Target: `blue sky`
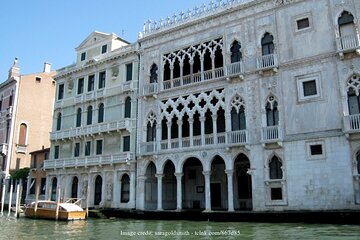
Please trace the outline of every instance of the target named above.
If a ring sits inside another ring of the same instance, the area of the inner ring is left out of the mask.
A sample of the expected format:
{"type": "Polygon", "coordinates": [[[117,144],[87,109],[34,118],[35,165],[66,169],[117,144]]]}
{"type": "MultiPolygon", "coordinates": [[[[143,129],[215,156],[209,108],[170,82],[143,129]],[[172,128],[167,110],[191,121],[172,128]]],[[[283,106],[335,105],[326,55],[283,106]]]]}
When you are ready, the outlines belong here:
{"type": "Polygon", "coordinates": [[[1,2],[0,13],[0,28],[2,32],[0,40],[0,82],[6,81],[8,75],[8,71],[15,57],[19,59],[20,70],[22,74],[41,72],[45,61],[51,63],[54,70],[73,63],[75,59],[75,49],[92,31],[113,32],[131,43],[137,40],[138,32],[142,30],[144,21],[148,19],[160,19],[200,5],[209,0],[135,0],[131,1],[115,0],[36,0],[19,0],[13,1],[9,0],[1,2]]]}

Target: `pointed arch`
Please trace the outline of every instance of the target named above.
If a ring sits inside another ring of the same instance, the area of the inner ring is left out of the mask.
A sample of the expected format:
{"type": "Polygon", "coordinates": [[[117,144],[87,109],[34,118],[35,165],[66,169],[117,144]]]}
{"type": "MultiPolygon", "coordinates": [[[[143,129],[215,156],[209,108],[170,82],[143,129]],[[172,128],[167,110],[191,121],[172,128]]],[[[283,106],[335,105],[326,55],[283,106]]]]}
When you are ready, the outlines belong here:
{"type": "Polygon", "coordinates": [[[100,123],[104,122],[104,114],[105,112],[104,103],[100,103],[98,107],[98,123],[100,123]]]}
{"type": "Polygon", "coordinates": [[[266,114],[266,118],[267,126],[277,126],[279,123],[279,118],[278,103],[274,95],[270,94],[267,99],[265,107],[266,114]]]}
{"type": "Polygon", "coordinates": [[[283,165],[281,160],[277,155],[273,155],[270,159],[268,164],[269,166],[269,179],[283,179],[283,172],[282,167],[283,165]]]}
{"type": "Polygon", "coordinates": [[[242,59],[241,46],[240,42],[239,42],[236,40],[234,40],[231,45],[230,49],[231,57],[231,63],[240,62],[242,59]]]}
{"type": "Polygon", "coordinates": [[[90,104],[87,108],[87,125],[91,125],[92,124],[92,120],[93,108],[90,104]]]}
{"type": "Polygon", "coordinates": [[[153,63],[150,69],[150,83],[157,83],[158,81],[158,66],[154,63],[153,63]]]}
{"type": "Polygon", "coordinates": [[[266,32],[263,36],[261,40],[261,46],[262,54],[263,56],[271,54],[275,53],[274,52],[275,47],[274,43],[274,39],[273,35],[268,32],[266,32]]]}

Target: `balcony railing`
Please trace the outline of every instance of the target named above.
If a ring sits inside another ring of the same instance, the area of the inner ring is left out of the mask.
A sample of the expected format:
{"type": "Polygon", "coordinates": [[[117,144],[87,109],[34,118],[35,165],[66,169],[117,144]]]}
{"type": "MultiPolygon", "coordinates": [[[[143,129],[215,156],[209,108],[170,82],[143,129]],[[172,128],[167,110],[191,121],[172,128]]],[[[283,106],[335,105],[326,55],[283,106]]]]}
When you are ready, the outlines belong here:
{"type": "Polygon", "coordinates": [[[349,133],[353,133],[360,132],[360,114],[356,114],[352,115],[344,116],[344,132],[349,133]]]}
{"type": "Polygon", "coordinates": [[[22,145],[16,144],[16,153],[21,153],[25,154],[26,152],[27,146],[26,145],[22,145]]]}
{"type": "Polygon", "coordinates": [[[231,64],[227,66],[227,76],[230,76],[242,74],[244,71],[243,67],[243,63],[240,61],[241,62],[236,62],[231,64]]]}
{"type": "Polygon", "coordinates": [[[195,83],[209,80],[213,79],[217,79],[223,77],[224,75],[224,69],[225,68],[221,67],[216,69],[193,74],[191,75],[183,76],[182,78],[178,78],[167,80],[163,82],[163,89],[165,90],[182,86],[195,83]]]}
{"type": "Polygon", "coordinates": [[[0,146],[0,153],[3,155],[7,155],[8,148],[8,144],[6,143],[2,143],[0,146]]]}
{"type": "Polygon", "coordinates": [[[238,131],[233,131],[228,133],[228,143],[231,144],[245,144],[247,141],[247,130],[236,130],[238,131]]]}
{"type": "Polygon", "coordinates": [[[75,137],[77,136],[88,135],[92,135],[104,132],[114,131],[131,127],[132,120],[126,119],[125,120],[106,123],[96,124],[77,128],[65,130],[63,131],[56,131],[51,133],[50,136],[50,140],[57,140],[75,137]]]}
{"type": "Polygon", "coordinates": [[[207,134],[202,137],[198,135],[191,138],[189,137],[184,137],[180,139],[171,139],[170,141],[166,140],[161,140],[159,150],[157,147],[158,142],[148,142],[140,143],[140,154],[153,154],[158,152],[163,152],[175,149],[194,148],[216,145],[243,145],[247,144],[247,130],[241,130],[239,131],[234,131],[226,133],[207,134]]]}
{"type": "Polygon", "coordinates": [[[281,134],[279,128],[279,126],[270,126],[268,127],[264,127],[262,128],[261,137],[262,142],[276,142],[281,140],[281,134]]]}
{"type": "Polygon", "coordinates": [[[263,70],[270,69],[278,67],[278,63],[277,56],[276,54],[269,54],[257,58],[257,69],[259,70],[263,70]]]}
{"type": "Polygon", "coordinates": [[[337,44],[338,51],[342,51],[341,52],[345,51],[354,50],[360,47],[359,43],[359,39],[357,35],[355,34],[352,34],[348,35],[339,37],[336,39],[337,43],[337,44]]]}
{"type": "Polygon", "coordinates": [[[145,84],[143,88],[143,95],[153,95],[158,93],[158,83],[148,83],[150,84],[145,84]]]}
{"type": "Polygon", "coordinates": [[[107,155],[95,156],[87,157],[69,158],[63,159],[49,160],[45,160],[44,163],[44,169],[66,168],[75,167],[85,167],[90,166],[107,165],[111,165],[117,163],[125,163],[130,160],[134,158],[133,154],[126,154],[107,155]]]}

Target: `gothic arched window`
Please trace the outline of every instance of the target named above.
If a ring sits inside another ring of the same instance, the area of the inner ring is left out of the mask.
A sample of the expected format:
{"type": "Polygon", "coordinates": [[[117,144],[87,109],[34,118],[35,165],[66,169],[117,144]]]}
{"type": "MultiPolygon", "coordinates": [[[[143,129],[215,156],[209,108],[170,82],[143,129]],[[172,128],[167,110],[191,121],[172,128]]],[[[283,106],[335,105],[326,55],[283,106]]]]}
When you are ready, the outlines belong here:
{"type": "Polygon", "coordinates": [[[87,111],[87,125],[93,124],[92,123],[92,116],[93,108],[90,104],[90,106],[88,106],[87,111]]]}
{"type": "Polygon", "coordinates": [[[58,113],[57,118],[56,125],[56,129],[57,131],[61,129],[62,121],[62,114],[60,113],[58,113]]]}
{"type": "Polygon", "coordinates": [[[274,52],[274,45],[273,41],[274,39],[272,35],[268,33],[266,33],[263,37],[261,41],[262,50],[262,54],[263,56],[271,54],[275,53],[274,52]]]}
{"type": "Polygon", "coordinates": [[[80,108],[77,109],[76,118],[76,127],[80,127],[81,125],[82,113],[82,109],[80,108]]]}
{"type": "Polygon", "coordinates": [[[102,103],[100,103],[98,109],[98,123],[102,123],[104,120],[104,104],[102,103]]]}
{"type": "Polygon", "coordinates": [[[245,107],[245,105],[243,99],[240,97],[238,96],[234,98],[231,103],[231,115],[232,131],[242,130],[246,129],[245,107]]]}
{"type": "Polygon", "coordinates": [[[349,113],[350,115],[359,114],[360,112],[360,99],[359,95],[360,89],[360,81],[359,76],[355,75],[353,75],[349,80],[347,83],[347,91],[348,103],[349,113]]]}
{"type": "Polygon", "coordinates": [[[156,64],[154,64],[151,66],[150,73],[150,83],[157,83],[158,81],[158,72],[157,74],[158,68],[156,64]]]}
{"type": "Polygon", "coordinates": [[[274,156],[273,156],[269,163],[269,173],[270,179],[281,179],[283,178],[282,165],[282,164],[278,157],[274,156]]]}
{"type": "Polygon", "coordinates": [[[240,62],[242,59],[242,55],[241,50],[240,52],[241,47],[240,43],[238,41],[234,41],[232,44],[231,49],[230,47],[231,55],[231,63],[240,62]]]}
{"type": "Polygon", "coordinates": [[[274,126],[278,125],[279,121],[279,116],[278,107],[277,109],[278,104],[274,97],[275,96],[270,96],[268,99],[266,106],[266,112],[267,126],[274,126]]]}

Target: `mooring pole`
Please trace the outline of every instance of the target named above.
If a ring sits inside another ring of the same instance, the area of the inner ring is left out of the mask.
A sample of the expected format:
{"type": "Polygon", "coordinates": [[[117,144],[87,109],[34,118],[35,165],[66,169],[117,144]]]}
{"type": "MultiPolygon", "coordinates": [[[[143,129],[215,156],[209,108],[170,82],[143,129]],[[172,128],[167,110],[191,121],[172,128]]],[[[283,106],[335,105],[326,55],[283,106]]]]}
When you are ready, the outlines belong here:
{"type": "Polygon", "coordinates": [[[16,189],[16,200],[15,211],[15,215],[18,219],[19,215],[18,217],[19,208],[18,210],[19,206],[19,196],[20,184],[18,181],[16,189]]]}
{"type": "Polygon", "coordinates": [[[36,186],[35,202],[34,211],[35,219],[36,217],[36,216],[38,205],[39,190],[39,184],[36,183],[38,182],[35,182],[36,186]]]}
{"type": "Polygon", "coordinates": [[[59,210],[60,201],[60,197],[61,189],[59,185],[58,190],[57,202],[56,207],[56,220],[58,220],[59,210]]]}
{"type": "Polygon", "coordinates": [[[11,182],[10,189],[9,197],[8,208],[8,218],[10,216],[11,210],[12,196],[13,189],[13,185],[11,182]]]}
{"type": "Polygon", "coordinates": [[[1,215],[3,215],[4,208],[5,194],[6,184],[6,180],[4,179],[2,191],[1,206],[1,215]]]}
{"type": "Polygon", "coordinates": [[[89,208],[88,210],[89,206],[90,191],[90,185],[88,182],[87,190],[86,205],[86,218],[88,218],[89,212],[89,208]]]}

